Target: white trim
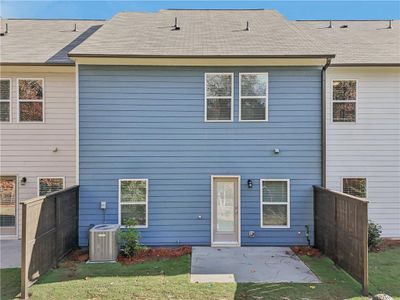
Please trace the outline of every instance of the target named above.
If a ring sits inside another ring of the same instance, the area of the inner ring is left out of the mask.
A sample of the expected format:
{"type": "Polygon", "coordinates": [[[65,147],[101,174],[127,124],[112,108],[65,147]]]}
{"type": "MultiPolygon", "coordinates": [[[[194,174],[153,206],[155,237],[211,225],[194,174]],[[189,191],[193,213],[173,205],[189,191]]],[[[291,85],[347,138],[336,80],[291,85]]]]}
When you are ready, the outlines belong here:
{"type": "Polygon", "coordinates": [[[16,192],[15,199],[16,203],[15,207],[16,211],[15,229],[16,230],[15,235],[1,235],[0,233],[0,240],[13,239],[18,239],[19,237],[19,215],[20,211],[19,194],[19,176],[17,175],[5,175],[1,174],[0,176],[3,177],[15,177],[16,182],[15,183],[15,190],[16,188],[15,194],[16,192]]]}
{"type": "Polygon", "coordinates": [[[358,80],[356,79],[345,79],[343,78],[339,79],[335,78],[337,79],[331,79],[330,94],[331,106],[330,104],[331,109],[330,118],[332,123],[336,125],[337,124],[355,124],[357,123],[358,115],[358,100],[359,91],[358,80]],[[356,99],[354,100],[333,100],[333,82],[336,81],[355,81],[356,83],[356,99]],[[333,116],[334,112],[333,105],[335,103],[355,103],[355,121],[334,121],[333,116]]]}
{"type": "Polygon", "coordinates": [[[45,79],[43,78],[29,78],[23,77],[25,78],[16,78],[17,99],[17,123],[30,124],[36,124],[45,123],[45,79]],[[37,80],[37,81],[41,80],[42,82],[42,98],[41,100],[35,99],[20,99],[19,96],[19,81],[22,80],[37,80]],[[42,104],[42,121],[20,121],[19,116],[20,118],[20,102],[41,102],[42,104]]]}
{"type": "Polygon", "coordinates": [[[240,247],[241,245],[241,176],[239,175],[211,175],[211,220],[210,224],[211,232],[211,247],[240,247]],[[213,205],[214,198],[213,200],[214,188],[214,179],[217,178],[236,178],[238,181],[238,186],[237,190],[238,196],[238,229],[237,227],[238,235],[238,243],[229,242],[225,243],[219,243],[221,242],[214,243],[213,224],[213,218],[214,214],[213,205]]]}
{"type": "Polygon", "coordinates": [[[235,77],[233,71],[232,73],[228,72],[224,73],[210,72],[205,72],[204,75],[204,122],[208,122],[212,123],[212,122],[216,123],[223,122],[233,122],[234,116],[234,81],[235,77]],[[221,99],[226,99],[230,98],[231,100],[231,116],[230,120],[208,120],[207,117],[207,99],[209,98],[216,99],[220,98],[221,99]],[[231,77],[231,96],[220,96],[208,97],[207,94],[207,75],[230,75],[231,77]]]}
{"type": "Polygon", "coordinates": [[[275,229],[290,228],[291,213],[290,206],[290,202],[291,197],[290,193],[291,189],[290,184],[290,179],[260,179],[260,227],[262,228],[275,229]],[[287,182],[287,202],[272,202],[264,203],[263,200],[263,182],[287,182]],[[287,225],[263,225],[263,204],[270,205],[287,205],[287,225]]]}
{"type": "Polygon", "coordinates": [[[118,223],[122,228],[127,227],[122,225],[121,224],[121,204],[137,205],[141,205],[145,204],[146,210],[146,224],[144,225],[137,225],[133,227],[136,228],[148,228],[148,204],[149,186],[148,179],[119,179],[118,182],[118,223]],[[121,182],[123,182],[124,181],[144,181],[146,184],[146,198],[144,204],[143,202],[133,203],[121,203],[121,182]]]}
{"type": "Polygon", "coordinates": [[[344,179],[365,179],[366,183],[366,194],[365,198],[361,198],[362,199],[368,199],[368,178],[364,176],[342,176],[341,178],[340,185],[340,189],[343,194],[349,195],[355,197],[359,198],[361,197],[359,197],[345,193],[344,190],[344,179]]]}
{"type": "Polygon", "coordinates": [[[75,123],[76,128],[75,139],[76,152],[75,157],[75,179],[76,185],[79,185],[80,179],[80,164],[79,166],[80,158],[80,149],[79,145],[80,137],[80,117],[79,113],[80,107],[79,108],[80,103],[79,94],[79,64],[77,63],[76,62],[75,83],[76,102],[75,107],[75,123]]]}
{"type": "Polygon", "coordinates": [[[40,196],[40,180],[43,179],[62,179],[63,183],[63,185],[62,189],[65,189],[66,183],[65,184],[66,180],[65,175],[64,177],[60,176],[53,177],[49,176],[50,177],[41,176],[43,177],[37,177],[37,196],[40,196]]]}
{"type": "Polygon", "coordinates": [[[269,108],[269,90],[268,92],[269,84],[269,76],[268,72],[253,72],[255,73],[249,72],[251,73],[245,72],[247,73],[239,73],[239,122],[268,122],[269,108]],[[267,78],[266,83],[266,92],[265,96],[242,96],[241,93],[241,79],[242,75],[266,75],[267,78]],[[241,105],[242,99],[265,99],[265,119],[263,120],[242,120],[241,115],[241,105]]]}
{"type": "Polygon", "coordinates": [[[9,104],[9,121],[0,121],[0,123],[12,123],[12,79],[10,78],[0,78],[1,81],[5,81],[8,80],[9,82],[9,99],[0,99],[0,102],[8,102],[9,104]]]}

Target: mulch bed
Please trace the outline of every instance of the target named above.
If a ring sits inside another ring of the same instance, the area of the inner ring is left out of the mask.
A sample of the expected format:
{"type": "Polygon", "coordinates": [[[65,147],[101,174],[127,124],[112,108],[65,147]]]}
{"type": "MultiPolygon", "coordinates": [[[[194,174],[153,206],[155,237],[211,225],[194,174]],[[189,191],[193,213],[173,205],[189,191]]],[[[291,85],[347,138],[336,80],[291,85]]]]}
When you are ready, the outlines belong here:
{"type": "Polygon", "coordinates": [[[319,257],[322,255],[319,249],[307,246],[295,246],[290,248],[296,255],[298,255],[313,257],[319,257]]]}
{"type": "Polygon", "coordinates": [[[188,246],[182,246],[178,248],[151,248],[145,249],[141,251],[132,257],[127,257],[120,254],[117,261],[125,265],[134,264],[150,260],[162,259],[167,258],[175,258],[192,253],[192,248],[188,246]]]}
{"type": "Polygon", "coordinates": [[[370,251],[374,252],[378,252],[393,248],[400,247],[400,240],[391,239],[387,238],[386,238],[376,247],[370,248],[370,251]]]}

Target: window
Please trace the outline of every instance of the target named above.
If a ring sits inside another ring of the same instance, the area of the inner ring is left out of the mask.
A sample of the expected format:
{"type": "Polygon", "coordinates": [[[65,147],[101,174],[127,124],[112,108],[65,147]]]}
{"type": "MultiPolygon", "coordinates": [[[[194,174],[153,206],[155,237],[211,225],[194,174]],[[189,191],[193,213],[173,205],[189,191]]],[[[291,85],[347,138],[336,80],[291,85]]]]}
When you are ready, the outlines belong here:
{"type": "Polygon", "coordinates": [[[64,178],[62,177],[51,177],[43,178],[45,177],[41,178],[38,178],[38,196],[42,196],[64,189],[64,178]]]}
{"type": "Polygon", "coordinates": [[[19,122],[43,122],[43,109],[44,111],[43,104],[44,100],[43,89],[44,83],[43,79],[18,79],[18,102],[19,122]]]}
{"type": "Polygon", "coordinates": [[[3,122],[11,122],[11,100],[10,102],[11,96],[11,80],[9,79],[1,79],[0,82],[0,121],[3,122]]]}
{"type": "Polygon", "coordinates": [[[233,73],[205,73],[205,121],[220,122],[233,121],[233,73]]]}
{"type": "Polygon", "coordinates": [[[241,73],[239,81],[240,88],[239,113],[239,121],[268,121],[268,73],[241,73]]]}
{"type": "Polygon", "coordinates": [[[268,179],[260,179],[261,209],[261,228],[290,228],[290,181],[287,179],[280,179],[276,180],[268,179]]]}
{"type": "Polygon", "coordinates": [[[343,178],[342,187],[342,192],[357,197],[362,198],[366,198],[367,196],[367,179],[365,178],[343,178]]]}
{"type": "Polygon", "coordinates": [[[135,219],[137,225],[134,227],[143,228],[147,228],[148,220],[147,222],[148,208],[148,179],[121,179],[119,182],[119,201],[120,205],[119,220],[119,224],[124,225],[127,219],[135,219]]]}
{"type": "Polygon", "coordinates": [[[333,80],[332,91],[332,108],[333,116],[332,118],[333,122],[356,122],[356,111],[357,89],[357,84],[356,80],[333,80]]]}

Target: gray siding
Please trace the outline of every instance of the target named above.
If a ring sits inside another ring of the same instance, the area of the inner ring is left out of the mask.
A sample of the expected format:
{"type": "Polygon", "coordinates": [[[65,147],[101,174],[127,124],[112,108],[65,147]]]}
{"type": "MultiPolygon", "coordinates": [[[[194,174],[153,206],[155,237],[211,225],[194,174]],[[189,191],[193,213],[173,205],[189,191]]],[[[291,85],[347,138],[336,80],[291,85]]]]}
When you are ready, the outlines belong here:
{"type": "Polygon", "coordinates": [[[181,244],[210,245],[211,175],[241,175],[241,236],[243,245],[272,245],[305,244],[305,225],[310,224],[313,231],[312,185],[321,183],[320,161],[320,70],[316,68],[155,68],[96,66],[80,66],[80,245],[87,245],[87,232],[89,225],[104,222],[116,223],[118,219],[118,178],[149,178],[149,228],[141,229],[144,245],[174,245],[181,244]],[[238,123],[238,72],[262,72],[269,71],[269,123],[238,123]],[[291,179],[291,229],[261,229],[260,224],[259,178],[281,179],[291,179]],[[204,72],[235,72],[234,92],[234,123],[204,123],[204,72]],[[100,208],[100,201],[107,201],[108,208],[104,216],[100,208]],[[246,187],[248,178],[253,180],[254,188],[250,190],[246,187]],[[250,230],[256,231],[256,238],[247,237],[250,230]],[[280,148],[281,154],[273,154],[273,148],[280,148]]]}
{"type": "Polygon", "coordinates": [[[341,185],[342,177],[367,177],[367,197],[369,201],[369,218],[383,226],[383,235],[389,237],[400,237],[400,72],[399,68],[382,68],[377,67],[373,68],[328,68],[327,109],[327,184],[329,188],[341,191],[341,185]],[[354,79],[358,80],[357,122],[353,124],[349,123],[331,123],[331,83],[332,79],[354,79]]]}
{"type": "MultiPolygon", "coordinates": [[[[37,177],[65,177],[65,186],[75,185],[75,160],[76,156],[75,141],[75,98],[75,73],[51,73],[31,72],[29,73],[2,73],[0,78],[11,78],[12,123],[0,122],[0,157],[1,175],[18,176],[19,178],[26,177],[27,181],[25,185],[21,185],[20,180],[17,185],[18,189],[18,202],[37,196],[37,177]],[[17,78],[44,78],[44,91],[45,123],[17,123],[17,82],[17,78]],[[58,148],[58,152],[53,152],[54,148],[58,148]]],[[[21,215],[19,211],[19,224],[21,215]]]]}

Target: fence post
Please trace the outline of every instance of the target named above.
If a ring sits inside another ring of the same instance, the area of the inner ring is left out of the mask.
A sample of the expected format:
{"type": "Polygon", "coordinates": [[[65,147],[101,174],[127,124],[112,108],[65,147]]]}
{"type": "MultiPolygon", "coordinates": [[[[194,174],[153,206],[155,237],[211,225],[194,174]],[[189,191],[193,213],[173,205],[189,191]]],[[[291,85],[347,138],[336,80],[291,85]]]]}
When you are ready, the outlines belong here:
{"type": "MultiPolygon", "coordinates": [[[[363,253],[363,276],[362,289],[362,293],[364,296],[368,296],[368,213],[365,213],[362,221],[363,237],[364,242],[362,251],[363,253]]],[[[368,207],[366,203],[365,202],[363,206],[362,207],[363,210],[368,212],[368,207]]]]}
{"type": "Polygon", "coordinates": [[[27,213],[26,204],[22,203],[22,237],[21,244],[22,242],[21,249],[21,274],[20,272],[21,280],[21,299],[27,299],[29,298],[28,289],[29,285],[28,270],[29,266],[28,259],[27,254],[28,256],[27,246],[28,248],[27,237],[27,213]]]}
{"type": "MultiPolygon", "coordinates": [[[[338,246],[338,230],[335,230],[334,239],[334,256],[333,254],[335,264],[338,264],[338,252],[337,254],[338,249],[337,244],[338,246]]],[[[335,195],[333,196],[334,202],[334,216],[335,228],[337,229],[338,224],[338,220],[337,203],[337,196],[335,195]]]]}

